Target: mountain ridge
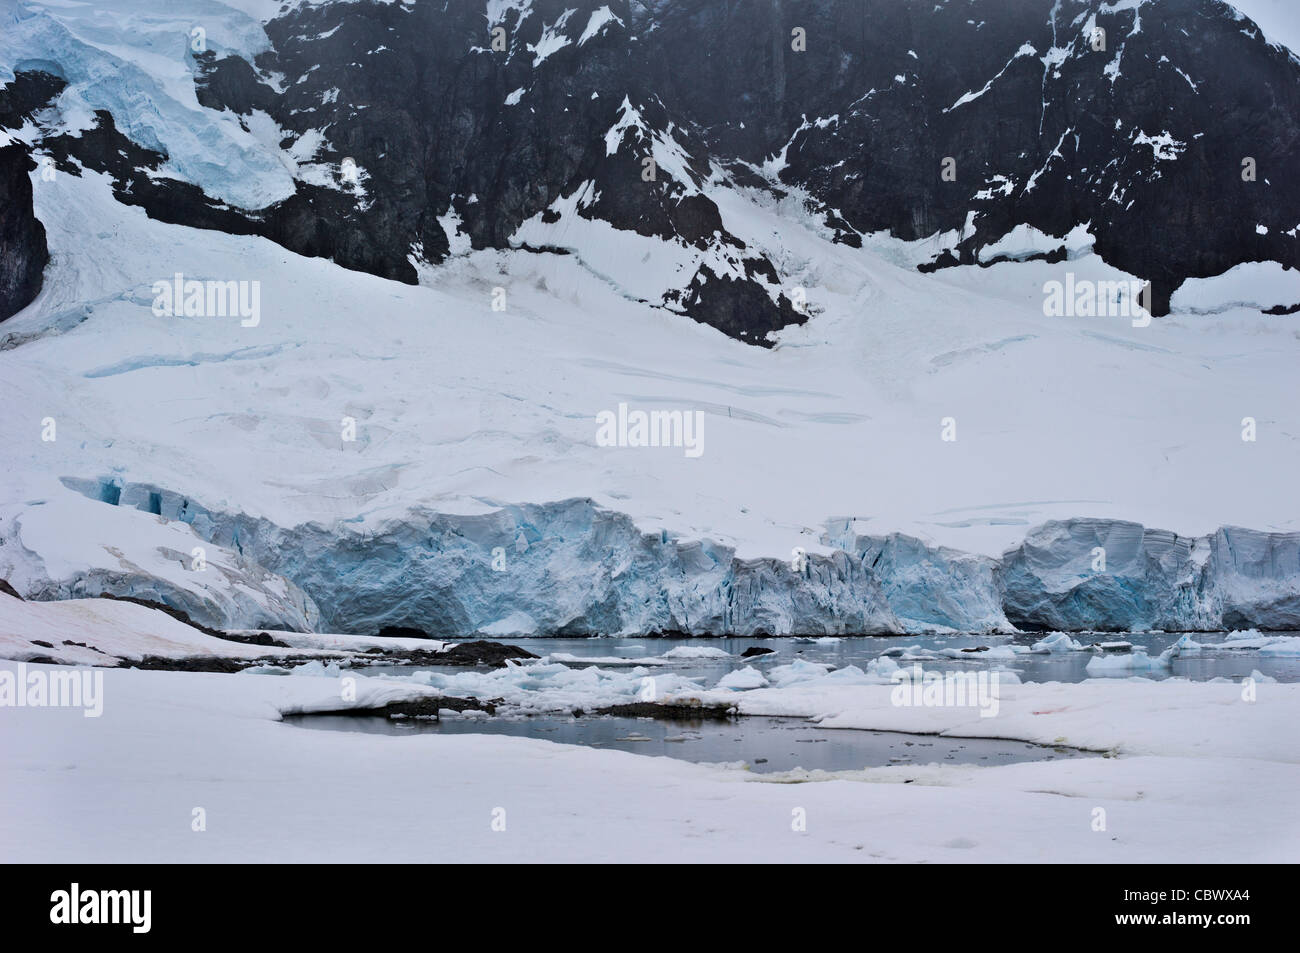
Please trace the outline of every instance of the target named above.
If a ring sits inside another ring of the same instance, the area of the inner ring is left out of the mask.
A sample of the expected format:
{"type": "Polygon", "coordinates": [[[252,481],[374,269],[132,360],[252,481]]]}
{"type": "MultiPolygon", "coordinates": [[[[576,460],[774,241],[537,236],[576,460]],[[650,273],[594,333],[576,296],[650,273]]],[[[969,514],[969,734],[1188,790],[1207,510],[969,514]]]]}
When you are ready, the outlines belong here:
{"type": "Polygon", "coordinates": [[[832,241],[860,245],[864,234],[883,233],[932,246],[917,266],[927,269],[1000,260],[999,241],[1026,227],[1038,236],[1033,256],[1064,258],[1068,234],[1086,227],[1102,259],[1152,284],[1152,313],[1162,316],[1185,278],[1214,276],[1247,261],[1300,262],[1300,185],[1284,172],[1300,134],[1300,62],[1220,0],[994,2],[863,5],[844,0],[811,4],[536,0],[485,4],[394,4],[363,2],[287,5],[264,25],[269,49],[187,48],[198,106],[233,122],[292,170],[293,195],[246,210],[204,192],[207,183],[159,171],[177,164],[166,145],[133,140],[135,117],[95,111],[92,132],[49,131],[32,142],[71,173],[83,166],[113,173],[120,198],[164,220],[268,237],[293,250],[410,284],[417,262],[445,261],[456,241],[470,248],[565,247],[566,214],[663,241],[654,258],[673,262],[649,304],[698,319],[748,343],[770,345],[770,332],[808,319],[789,278],[771,256],[746,244],[702,186],[795,193],[825,223],[832,241]]]}

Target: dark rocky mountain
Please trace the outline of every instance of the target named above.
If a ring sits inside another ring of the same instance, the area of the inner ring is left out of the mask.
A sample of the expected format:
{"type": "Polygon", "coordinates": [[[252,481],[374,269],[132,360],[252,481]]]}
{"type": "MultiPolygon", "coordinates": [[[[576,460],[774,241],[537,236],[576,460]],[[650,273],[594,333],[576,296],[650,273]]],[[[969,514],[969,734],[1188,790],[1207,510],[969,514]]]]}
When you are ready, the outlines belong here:
{"type": "Polygon", "coordinates": [[[35,165],[20,144],[0,146],[0,317],[10,316],[30,303],[40,290],[43,270],[48,258],[44,226],[34,216],[31,184],[27,174],[35,165]]]}
{"type": "MultiPolygon", "coordinates": [[[[988,248],[1021,224],[1058,237],[1087,224],[1105,261],[1152,282],[1155,314],[1167,313],[1169,295],[1188,277],[1216,275],[1246,260],[1300,261],[1300,181],[1291,174],[1300,137],[1300,61],[1219,0],[1169,0],[1135,5],[1094,0],[895,0],[645,0],[454,0],[445,4],[348,3],[291,7],[265,27],[274,47],[252,62],[216,51],[194,54],[199,103],[246,117],[265,111],[285,133],[284,148],[320,136],[312,159],[331,168],[329,182],[299,180],[293,197],[261,210],[231,209],[190,184],[148,175],[168,158],[131,142],[107,112],[81,136],[53,135],[41,145],[69,172],[80,164],[112,174],[121,199],[165,220],[270,238],[296,251],[397,280],[415,281],[415,260],[440,261],[451,252],[448,221],[475,247],[583,253],[565,242],[567,215],[660,239],[691,266],[651,304],[691,316],[743,340],[763,344],[769,331],[801,320],[776,260],[742,240],[708,192],[714,185],[800,191],[835,240],[858,246],[867,232],[886,232],[906,240],[949,234],[925,268],[994,261],[988,248]],[[530,220],[551,241],[522,241],[516,231],[530,220]],[[656,159],[654,180],[647,181],[646,158],[656,159]]],[[[18,78],[28,99],[58,92],[53,78],[27,72],[18,78]]]]}
{"type": "MultiPolygon", "coordinates": [[[[0,132],[0,320],[11,316],[33,300],[41,288],[43,271],[49,257],[44,228],[34,214],[32,188],[28,173],[37,166],[21,143],[11,142],[0,132]]],[[[30,77],[0,89],[0,127],[19,128],[27,117],[33,104],[29,101],[30,77]]],[[[47,89],[35,94],[34,99],[43,100],[53,91],[47,89]]]]}

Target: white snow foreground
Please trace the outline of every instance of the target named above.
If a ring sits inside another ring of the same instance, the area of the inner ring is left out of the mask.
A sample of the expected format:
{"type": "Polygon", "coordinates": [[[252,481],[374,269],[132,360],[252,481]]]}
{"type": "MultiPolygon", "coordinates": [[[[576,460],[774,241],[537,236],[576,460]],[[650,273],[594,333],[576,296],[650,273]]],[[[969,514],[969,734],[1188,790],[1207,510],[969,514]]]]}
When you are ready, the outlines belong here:
{"type": "Polygon", "coordinates": [[[102,598],[72,599],[49,602],[25,602],[0,591],[0,657],[20,661],[37,658],[52,659],[67,665],[122,666],[149,656],[173,660],[212,658],[247,660],[316,656],[331,660],[359,652],[420,649],[431,652],[443,651],[452,644],[434,640],[280,632],[267,633],[290,648],[250,644],[214,637],[155,608],[135,603],[102,598]]]}
{"type": "MultiPolygon", "coordinates": [[[[1300,843],[1294,793],[1300,783],[1300,750],[1289,740],[1300,711],[1300,685],[1261,684],[1255,704],[1242,702],[1238,685],[1129,682],[1017,686],[999,718],[966,720],[952,712],[889,706],[887,688],[856,692],[834,724],[1007,737],[1119,748],[1120,757],[1024,763],[993,768],[928,766],[888,767],[832,775],[769,775],[520,738],[471,735],[401,737],[304,729],[277,722],[278,711],[338,698],[334,680],[111,670],[104,673],[102,717],[87,720],[77,710],[29,707],[2,709],[0,857],[10,862],[181,861],[665,861],[884,861],[1275,862],[1293,859],[1300,843]],[[806,817],[806,831],[791,829],[798,813],[806,817]],[[1105,831],[1094,830],[1098,809],[1104,810],[1105,831]],[[505,831],[492,829],[504,808],[505,831]]],[[[745,693],[759,707],[775,708],[773,689],[745,693]]]]}

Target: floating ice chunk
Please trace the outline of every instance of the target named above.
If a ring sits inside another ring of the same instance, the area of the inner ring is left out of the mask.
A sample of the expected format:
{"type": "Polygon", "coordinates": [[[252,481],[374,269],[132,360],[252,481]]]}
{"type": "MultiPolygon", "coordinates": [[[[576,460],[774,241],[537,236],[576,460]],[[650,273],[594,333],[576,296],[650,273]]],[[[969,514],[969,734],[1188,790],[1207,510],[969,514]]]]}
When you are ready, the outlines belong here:
{"type": "Polygon", "coordinates": [[[290,674],[296,676],[321,677],[329,677],[338,678],[341,674],[341,668],[337,663],[333,662],[326,664],[318,660],[313,660],[297,666],[291,670],[290,674]]]}
{"type": "Polygon", "coordinates": [[[719,680],[716,687],[720,689],[741,690],[747,690],[766,687],[768,683],[767,679],[757,670],[750,666],[746,666],[728,673],[719,680]]]}
{"type": "Polygon", "coordinates": [[[1089,675],[1102,677],[1115,676],[1124,677],[1138,673],[1162,671],[1168,669],[1173,656],[1173,648],[1154,658],[1148,655],[1144,647],[1135,647],[1131,653],[1099,655],[1091,659],[1085,668],[1089,675]]]}
{"type": "Polygon", "coordinates": [[[887,649],[882,652],[880,657],[904,657],[912,653],[919,653],[923,650],[920,644],[914,644],[914,645],[902,647],[892,647],[887,649]]]}
{"type": "MultiPolygon", "coordinates": [[[[522,712],[590,710],[604,706],[642,701],[662,701],[681,694],[696,695],[701,689],[700,680],[648,667],[643,659],[615,660],[624,667],[604,668],[598,664],[576,669],[552,656],[535,662],[487,671],[468,671],[452,672],[418,671],[399,680],[430,686],[452,696],[502,700],[504,707],[522,712]],[[644,664],[626,667],[628,662],[644,664]]],[[[654,659],[655,664],[664,665],[663,660],[654,659]]],[[[577,659],[588,663],[592,659],[577,659]]]]}
{"type": "Polygon", "coordinates": [[[830,666],[798,659],[791,663],[773,668],[769,674],[769,678],[772,684],[778,687],[784,687],[798,683],[811,681],[823,677],[831,670],[830,666]]]}
{"type": "Polygon", "coordinates": [[[1273,657],[1300,657],[1300,637],[1290,636],[1278,638],[1259,649],[1259,655],[1273,657]]]}
{"type": "Polygon", "coordinates": [[[893,657],[883,655],[867,664],[867,673],[888,680],[900,667],[893,657]]]}
{"type": "Polygon", "coordinates": [[[1029,648],[1031,652],[1041,654],[1057,654],[1084,650],[1083,646],[1066,633],[1062,632],[1052,632],[1029,648]]]}
{"type": "Polygon", "coordinates": [[[878,676],[870,675],[856,666],[851,665],[829,672],[822,681],[852,684],[876,684],[879,680],[878,676]]]}
{"type": "Polygon", "coordinates": [[[687,646],[678,646],[664,653],[660,658],[667,659],[690,659],[729,658],[731,654],[724,650],[713,647],[687,646]]]}
{"type": "Polygon", "coordinates": [[[551,653],[543,659],[548,662],[560,662],[568,664],[578,664],[612,666],[648,666],[665,665],[670,663],[661,658],[654,657],[581,656],[570,653],[551,653]]]}

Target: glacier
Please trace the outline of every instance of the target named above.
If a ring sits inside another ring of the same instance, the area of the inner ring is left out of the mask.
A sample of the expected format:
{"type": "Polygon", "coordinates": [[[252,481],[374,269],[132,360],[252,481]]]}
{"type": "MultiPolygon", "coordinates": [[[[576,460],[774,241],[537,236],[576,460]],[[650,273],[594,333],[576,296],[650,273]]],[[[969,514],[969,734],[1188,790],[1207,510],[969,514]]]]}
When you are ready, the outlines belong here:
{"type": "MultiPolygon", "coordinates": [[[[783,198],[710,178],[696,183],[722,210],[736,238],[779,264],[785,290],[808,292],[809,321],[777,332],[772,349],[750,347],[648,302],[680,263],[676,245],[648,263],[646,237],[573,216],[567,243],[530,222],[516,236],[527,248],[465,250],[437,265],[421,263],[416,287],[342,269],[259,238],[163,223],[117,201],[109,177],[88,169],[31,176],[34,208],[50,239],[45,288],[0,333],[1,440],[7,452],[0,488],[0,576],[32,600],[115,593],[165,603],[214,628],[371,631],[408,624],[448,637],[658,633],[834,636],[857,633],[1286,628],[1300,627],[1299,521],[1289,477],[1300,463],[1293,418],[1300,317],[1239,307],[1241,275],[1204,279],[1168,317],[1143,328],[1104,319],[1058,319],[1043,314],[1042,287],[1060,268],[1041,260],[920,274],[914,266],[927,245],[867,234],[860,248],[837,242],[794,186],[783,198]],[[598,415],[623,404],[703,413],[707,443],[700,457],[597,445],[598,415]],[[262,322],[153,315],[150,287],[175,274],[263,281],[262,322]],[[1259,440],[1244,441],[1238,421],[1257,416],[1259,440]],[[941,441],[940,422],[952,416],[961,439],[941,441]],[[58,421],[58,441],[40,437],[45,420],[58,421]],[[195,547],[205,549],[205,571],[191,570],[195,547]],[[806,568],[791,565],[792,547],[807,550],[806,568]],[[491,309],[498,288],[510,305],[491,309]]],[[[100,35],[86,11],[47,7],[0,40],[10,66],[47,49],[70,84],[46,119],[53,130],[77,131],[96,107],[157,122],[131,134],[159,146],[209,194],[252,208],[273,200],[293,179],[274,149],[211,109],[190,129],[174,77],[159,59],[137,58],[147,76],[112,83],[113,57],[171,32],[164,20],[138,35],[100,35]],[[156,115],[121,97],[134,88],[158,93],[156,115]]],[[[263,40],[251,21],[234,16],[213,46],[255,52],[263,40]]],[[[1293,300],[1293,271],[1248,276],[1265,302],[1293,300]]],[[[1093,282],[1132,279],[1082,248],[1068,267],[1093,282]]]]}
{"type": "Polygon", "coordinates": [[[311,632],[319,629],[320,615],[315,603],[297,585],[255,563],[234,548],[222,547],[200,537],[182,520],[162,518],[150,512],[148,499],[140,509],[102,505],[98,498],[71,497],[49,505],[42,499],[0,506],[0,576],[27,600],[69,600],[103,595],[126,596],[179,609],[197,623],[216,629],[282,628],[311,632]]]}
{"type": "Polygon", "coordinates": [[[1084,518],[1044,523],[996,560],[902,535],[862,536],[845,520],[828,520],[822,539],[830,553],[808,553],[804,560],[741,557],[723,543],[640,531],[629,517],[584,499],[505,506],[486,513],[452,514],[419,507],[375,523],[309,523],[286,527],[244,513],[217,511],[181,494],[146,484],[64,478],[65,495],[0,511],[0,572],[25,598],[42,600],[106,594],[145,598],[184,610],[195,621],[218,628],[373,633],[387,626],[412,626],[444,638],[613,635],[752,636],[1052,631],[1034,650],[1051,652],[1071,644],[1063,632],[1300,628],[1300,535],[1227,527],[1195,539],[1125,521],[1084,518]],[[189,569],[194,544],[205,547],[208,572],[189,569]],[[70,520],[79,533],[59,531],[70,520]]]}

